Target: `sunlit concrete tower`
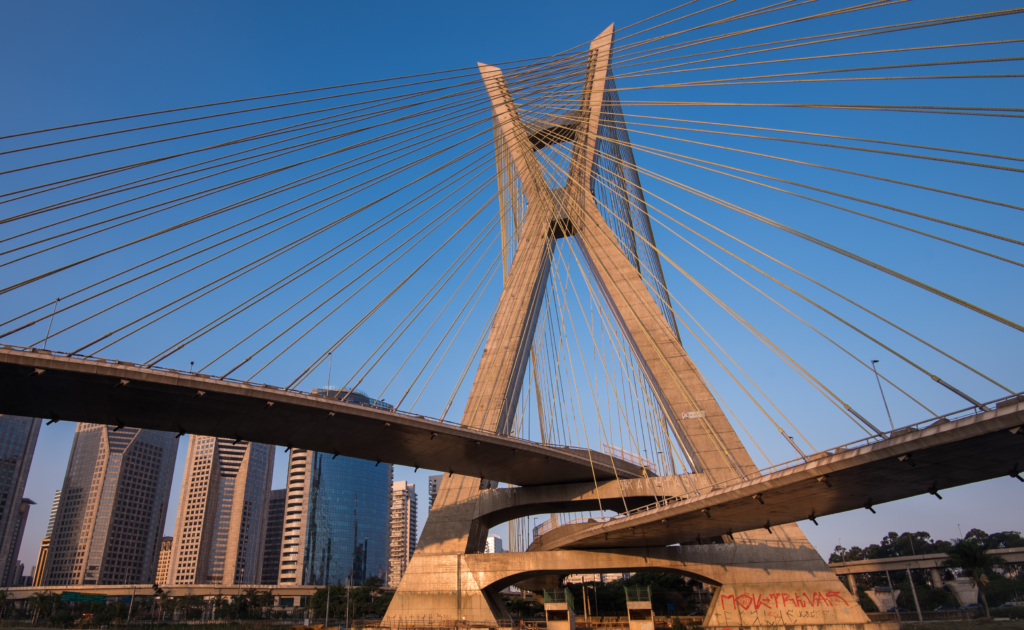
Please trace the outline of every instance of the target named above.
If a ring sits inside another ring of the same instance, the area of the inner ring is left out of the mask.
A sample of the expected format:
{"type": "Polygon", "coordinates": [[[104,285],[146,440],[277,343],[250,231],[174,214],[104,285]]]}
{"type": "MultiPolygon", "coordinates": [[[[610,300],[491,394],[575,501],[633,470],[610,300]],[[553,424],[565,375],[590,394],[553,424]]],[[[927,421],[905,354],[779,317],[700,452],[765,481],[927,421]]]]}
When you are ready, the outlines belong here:
{"type": "Polygon", "coordinates": [[[260,584],[267,507],[270,494],[275,450],[273,446],[223,438],[191,436],[179,503],[167,584],[260,584]]]}
{"type": "Polygon", "coordinates": [[[396,587],[400,581],[416,547],[417,513],[417,498],[414,484],[410,484],[405,481],[395,481],[392,486],[390,528],[389,584],[396,587]]]}
{"type": "Polygon", "coordinates": [[[173,546],[173,537],[164,536],[161,541],[156,574],[154,584],[160,585],[167,584],[167,580],[170,562],[171,553],[173,546]]]}
{"type": "Polygon", "coordinates": [[[61,491],[59,488],[55,493],[44,538],[40,541],[40,547],[37,558],[37,562],[33,574],[33,585],[38,586],[42,584],[49,552],[50,540],[54,527],[60,500],[61,491]]]}
{"type": "Polygon", "coordinates": [[[55,491],[53,502],[52,504],[45,536],[49,537],[52,535],[60,502],[61,490],[59,489],[55,491]]]}
{"type": "Polygon", "coordinates": [[[154,579],[170,493],[177,443],[174,433],[82,423],[77,426],[52,533],[42,586],[61,586],[99,584],[149,583],[154,579]]]}
{"type": "Polygon", "coordinates": [[[277,584],[280,566],[280,560],[284,521],[287,489],[278,489],[271,492],[268,507],[261,584],[277,584]]]}
{"type": "Polygon", "coordinates": [[[0,415],[0,558],[4,562],[3,570],[0,574],[0,586],[16,586],[8,582],[8,576],[13,575],[13,568],[17,560],[23,529],[21,525],[23,494],[38,436],[41,423],[41,419],[7,415],[0,415]]]}

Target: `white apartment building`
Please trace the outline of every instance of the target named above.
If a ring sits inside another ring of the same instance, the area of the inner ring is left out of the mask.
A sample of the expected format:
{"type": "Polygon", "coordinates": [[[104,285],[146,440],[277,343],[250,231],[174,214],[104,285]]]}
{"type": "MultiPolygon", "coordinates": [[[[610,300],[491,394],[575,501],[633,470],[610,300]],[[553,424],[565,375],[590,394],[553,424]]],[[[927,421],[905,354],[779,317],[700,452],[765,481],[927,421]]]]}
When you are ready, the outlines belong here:
{"type": "Polygon", "coordinates": [[[397,481],[392,484],[390,528],[389,569],[389,586],[397,587],[416,547],[417,515],[417,498],[414,484],[410,484],[405,481],[397,481]]]}

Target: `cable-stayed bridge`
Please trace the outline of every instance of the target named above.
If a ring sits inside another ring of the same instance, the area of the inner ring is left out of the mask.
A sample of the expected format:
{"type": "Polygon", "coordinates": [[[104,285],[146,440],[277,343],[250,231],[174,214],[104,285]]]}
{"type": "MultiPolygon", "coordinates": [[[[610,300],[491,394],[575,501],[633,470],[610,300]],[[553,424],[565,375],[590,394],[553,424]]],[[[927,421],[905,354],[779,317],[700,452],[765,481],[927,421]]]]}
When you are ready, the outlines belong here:
{"type": "Polygon", "coordinates": [[[384,624],[394,626],[461,621],[494,625],[506,615],[496,591],[515,582],[535,590],[566,573],[651,570],[680,571],[720,587],[706,626],[861,625],[868,619],[794,523],[1020,472],[1022,404],[1004,358],[1017,354],[1023,328],[1014,318],[1022,220],[1015,195],[1024,160],[1010,143],[1024,112],[1006,100],[1006,88],[1024,76],[1018,28],[1023,10],[992,5],[967,14],[936,3],[912,12],[901,1],[814,4],[788,1],[749,8],[687,3],[551,56],[28,130],[0,137],[2,313],[0,327],[1,412],[253,440],[447,472],[421,539],[384,624]],[[480,554],[489,528],[509,522],[513,554],[480,554]],[[531,542],[527,516],[552,513],[551,530],[531,542]],[[364,406],[346,400],[358,388],[372,391],[364,406]],[[316,381],[335,398],[305,393],[316,381]]]}

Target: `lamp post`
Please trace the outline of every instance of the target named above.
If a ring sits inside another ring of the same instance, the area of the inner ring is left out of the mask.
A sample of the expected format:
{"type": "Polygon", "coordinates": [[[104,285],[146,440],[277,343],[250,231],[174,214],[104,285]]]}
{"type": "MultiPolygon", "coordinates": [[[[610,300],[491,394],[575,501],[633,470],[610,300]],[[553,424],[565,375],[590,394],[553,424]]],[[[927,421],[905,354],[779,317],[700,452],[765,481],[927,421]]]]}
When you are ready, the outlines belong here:
{"type": "Polygon", "coordinates": [[[327,563],[326,575],[327,589],[327,596],[325,612],[325,625],[324,623],[325,630],[329,627],[329,615],[330,593],[330,571],[331,549],[332,538],[328,538],[327,563]]]}
{"type": "Polygon", "coordinates": [[[888,405],[884,395],[884,391],[882,387],[880,382],[880,378],[877,371],[877,364],[880,360],[872,360],[872,368],[875,374],[878,385],[890,422],[891,429],[894,431],[895,430],[894,425],[888,405]]]}

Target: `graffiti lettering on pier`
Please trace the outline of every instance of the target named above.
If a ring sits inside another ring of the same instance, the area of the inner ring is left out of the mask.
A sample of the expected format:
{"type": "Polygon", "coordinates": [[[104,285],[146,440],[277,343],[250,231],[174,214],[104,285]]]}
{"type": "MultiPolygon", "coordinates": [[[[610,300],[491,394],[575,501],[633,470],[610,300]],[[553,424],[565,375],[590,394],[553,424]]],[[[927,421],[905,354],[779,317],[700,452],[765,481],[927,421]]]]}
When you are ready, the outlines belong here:
{"type": "Polygon", "coordinates": [[[758,610],[762,608],[773,609],[780,609],[788,607],[804,608],[822,606],[834,607],[840,602],[848,607],[849,602],[836,591],[827,591],[823,593],[819,592],[805,593],[772,593],[765,595],[759,594],[743,593],[736,595],[722,595],[719,600],[724,611],[731,605],[733,610],[740,608],[746,611],[751,609],[758,610]]]}
{"type": "Polygon", "coordinates": [[[867,619],[848,592],[834,583],[824,582],[813,583],[778,583],[770,585],[726,585],[719,593],[708,625],[718,627],[733,627],[847,624],[867,623],[867,619]]]}

